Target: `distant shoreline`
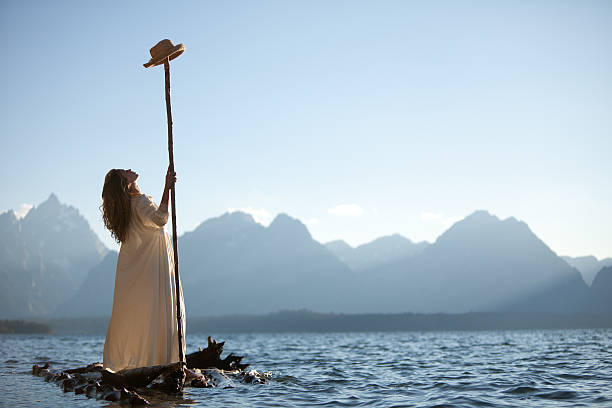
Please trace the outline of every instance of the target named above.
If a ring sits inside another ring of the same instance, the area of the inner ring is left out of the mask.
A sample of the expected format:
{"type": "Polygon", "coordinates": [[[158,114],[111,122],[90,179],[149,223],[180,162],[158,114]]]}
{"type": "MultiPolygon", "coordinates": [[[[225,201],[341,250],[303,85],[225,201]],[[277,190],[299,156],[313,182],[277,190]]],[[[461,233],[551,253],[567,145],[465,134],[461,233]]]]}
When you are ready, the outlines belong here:
{"type": "MultiPolygon", "coordinates": [[[[546,313],[500,312],[475,312],[455,314],[441,313],[434,314],[414,313],[403,313],[387,314],[377,313],[357,314],[319,313],[308,311],[284,311],[262,315],[236,315],[187,317],[187,333],[263,333],[286,332],[379,332],[406,331],[468,331],[546,329],[612,328],[612,315],[570,315],[546,313]]],[[[108,325],[109,317],[81,317],[77,318],[62,318],[30,319],[34,322],[49,326],[53,333],[72,333],[105,334],[108,325]]]]}
{"type": "Polygon", "coordinates": [[[52,329],[50,325],[38,322],[33,321],[21,320],[0,320],[0,334],[48,334],[52,332],[52,329]]]}
{"type": "Polygon", "coordinates": [[[567,315],[544,313],[488,312],[476,312],[456,314],[441,313],[433,314],[411,313],[383,314],[348,314],[304,312],[281,312],[260,316],[249,316],[245,315],[210,317],[194,317],[188,320],[188,330],[195,332],[247,333],[252,332],[382,332],[405,331],[452,331],[495,330],[545,329],[604,328],[612,328],[612,315],[567,315]]]}

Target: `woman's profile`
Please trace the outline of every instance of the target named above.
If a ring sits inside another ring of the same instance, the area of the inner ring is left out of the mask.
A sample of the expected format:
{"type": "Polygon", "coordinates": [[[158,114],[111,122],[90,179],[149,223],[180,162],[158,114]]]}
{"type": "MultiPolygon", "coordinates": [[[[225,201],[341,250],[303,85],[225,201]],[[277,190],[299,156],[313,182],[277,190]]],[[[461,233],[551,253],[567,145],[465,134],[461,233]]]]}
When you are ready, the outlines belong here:
{"type": "Polygon", "coordinates": [[[181,305],[182,332],[185,333],[184,299],[181,286],[177,295],[174,271],[174,257],[171,239],[164,227],[168,220],[168,201],[169,191],[176,181],[176,174],[168,168],[163,192],[159,207],[154,203],[152,198],[142,193],[136,181],[139,175],[130,169],[112,169],[106,174],[102,194],[102,216],[105,227],[109,229],[114,239],[121,244],[116,271],[112,313],[105,340],[103,356],[103,367],[116,371],[125,369],[173,363],[179,361],[178,328],[176,307],[178,295],[181,305]]]}

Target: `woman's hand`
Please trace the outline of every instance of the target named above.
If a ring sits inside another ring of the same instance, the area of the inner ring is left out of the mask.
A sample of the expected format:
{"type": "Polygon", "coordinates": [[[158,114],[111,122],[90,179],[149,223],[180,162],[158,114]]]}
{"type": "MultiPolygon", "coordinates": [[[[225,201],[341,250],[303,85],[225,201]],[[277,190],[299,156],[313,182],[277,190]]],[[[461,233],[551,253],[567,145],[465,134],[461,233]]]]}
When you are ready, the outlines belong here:
{"type": "Polygon", "coordinates": [[[176,173],[172,171],[171,170],[170,166],[169,165],[166,176],[166,180],[160,204],[160,207],[167,207],[169,199],[169,191],[174,185],[177,179],[176,177],[176,173]]]}
{"type": "Polygon", "coordinates": [[[176,181],[177,181],[176,172],[171,171],[171,169],[169,165],[166,176],[166,182],[165,184],[167,188],[169,188],[173,187],[176,181]]]}

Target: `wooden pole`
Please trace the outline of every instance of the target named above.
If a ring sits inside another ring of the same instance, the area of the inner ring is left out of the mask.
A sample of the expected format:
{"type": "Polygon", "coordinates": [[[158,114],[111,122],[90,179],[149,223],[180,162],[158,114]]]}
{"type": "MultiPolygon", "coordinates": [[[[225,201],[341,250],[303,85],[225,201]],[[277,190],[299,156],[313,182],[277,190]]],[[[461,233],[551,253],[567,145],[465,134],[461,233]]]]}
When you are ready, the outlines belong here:
{"type": "MultiPolygon", "coordinates": [[[[178,333],[179,357],[181,362],[185,362],[183,350],[182,316],[180,297],[179,263],[178,252],[178,239],[176,225],[175,187],[174,184],[170,190],[171,196],[172,218],[173,247],[174,253],[174,261],[175,275],[177,311],[178,333]]],[[[170,98],[170,76],[169,57],[164,60],[165,82],[165,96],[167,116],[168,138],[169,165],[170,171],[174,172],[173,140],[172,125],[171,103],[170,98]]]]}

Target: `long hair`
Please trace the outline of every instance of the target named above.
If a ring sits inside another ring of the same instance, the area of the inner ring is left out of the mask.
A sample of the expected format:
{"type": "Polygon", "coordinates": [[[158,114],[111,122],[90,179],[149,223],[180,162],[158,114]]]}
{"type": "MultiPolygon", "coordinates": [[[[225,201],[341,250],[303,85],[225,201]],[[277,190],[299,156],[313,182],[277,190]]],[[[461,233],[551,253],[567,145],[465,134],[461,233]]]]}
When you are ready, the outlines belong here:
{"type": "Polygon", "coordinates": [[[112,169],[106,174],[102,194],[102,199],[103,203],[100,207],[102,212],[102,217],[105,227],[110,230],[112,236],[118,243],[122,243],[126,241],[130,221],[131,207],[127,183],[119,169],[112,169]]]}

